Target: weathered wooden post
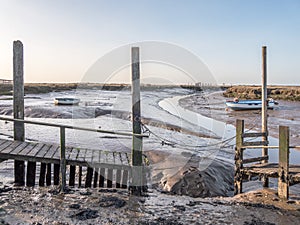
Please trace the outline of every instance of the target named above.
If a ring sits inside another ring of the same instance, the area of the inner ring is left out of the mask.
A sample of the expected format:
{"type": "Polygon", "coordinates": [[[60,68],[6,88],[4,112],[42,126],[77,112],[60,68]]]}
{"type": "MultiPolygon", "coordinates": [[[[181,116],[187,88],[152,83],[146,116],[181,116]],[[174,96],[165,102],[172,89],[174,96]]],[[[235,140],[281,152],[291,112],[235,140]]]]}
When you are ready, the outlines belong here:
{"type": "MultiPolygon", "coordinates": [[[[13,44],[13,103],[14,119],[24,119],[24,72],[23,49],[23,45],[21,41],[14,41],[13,44]]],[[[25,165],[24,161],[15,160],[14,167],[15,185],[19,186],[23,186],[25,183],[25,165]]],[[[24,123],[20,122],[14,122],[14,140],[24,141],[25,135],[24,123]]]]}
{"type": "Polygon", "coordinates": [[[289,127],[285,126],[279,126],[279,158],[278,179],[278,196],[283,200],[287,200],[289,197],[289,175],[288,177],[289,171],[289,127]]]}
{"type": "MultiPolygon", "coordinates": [[[[267,146],[268,144],[268,133],[267,122],[268,118],[267,111],[267,67],[267,48],[268,47],[264,46],[262,48],[262,100],[262,133],[266,134],[264,136],[263,134],[262,141],[265,142],[264,146],[267,146]]],[[[268,178],[264,177],[263,178],[263,187],[267,187],[269,186],[269,182],[268,178]]],[[[268,150],[267,148],[263,148],[262,151],[262,156],[268,156],[268,150]]],[[[268,162],[267,158],[266,160],[263,160],[262,163],[266,163],[268,162]]]]}
{"type": "Polygon", "coordinates": [[[62,192],[66,191],[65,190],[66,184],[66,163],[65,146],[65,127],[60,127],[60,176],[61,174],[60,181],[60,187],[62,192]]]}
{"type": "Polygon", "coordinates": [[[236,140],[235,159],[235,167],[234,186],[234,195],[242,193],[242,179],[243,179],[241,170],[243,167],[243,150],[241,147],[243,144],[244,123],[244,122],[244,120],[237,120],[236,123],[236,140]]]}
{"type": "MultiPolygon", "coordinates": [[[[140,72],[139,51],[139,47],[132,47],[131,52],[131,56],[132,62],[131,66],[132,74],[132,118],[133,134],[141,134],[141,118],[140,95],[140,72]]],[[[132,179],[131,183],[130,188],[132,194],[140,195],[142,194],[143,178],[143,174],[142,151],[142,136],[133,136],[132,143],[132,179]]]]}

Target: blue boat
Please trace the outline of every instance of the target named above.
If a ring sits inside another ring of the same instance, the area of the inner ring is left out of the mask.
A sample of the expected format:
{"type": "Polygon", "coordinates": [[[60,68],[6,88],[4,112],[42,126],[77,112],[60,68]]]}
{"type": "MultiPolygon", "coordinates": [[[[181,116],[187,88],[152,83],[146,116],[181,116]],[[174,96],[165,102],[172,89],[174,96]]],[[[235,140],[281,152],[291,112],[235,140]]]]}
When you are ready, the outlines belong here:
{"type": "MultiPolygon", "coordinates": [[[[254,110],[261,109],[262,107],[262,101],[260,100],[238,100],[237,98],[232,101],[226,101],[226,106],[231,109],[234,110],[254,110]]],[[[273,109],[275,105],[279,104],[278,103],[272,99],[270,99],[267,101],[267,105],[268,109],[273,109]]]]}

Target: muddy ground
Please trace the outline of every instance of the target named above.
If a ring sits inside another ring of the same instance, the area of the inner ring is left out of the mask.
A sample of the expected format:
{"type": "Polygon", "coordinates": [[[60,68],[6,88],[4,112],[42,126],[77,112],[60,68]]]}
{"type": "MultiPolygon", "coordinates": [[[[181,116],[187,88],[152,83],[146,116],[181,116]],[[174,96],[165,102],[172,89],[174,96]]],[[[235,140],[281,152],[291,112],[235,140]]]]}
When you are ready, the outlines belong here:
{"type": "Polygon", "coordinates": [[[2,187],[0,194],[0,224],[127,224],[158,225],[163,224],[167,225],[190,224],[236,224],[251,225],[258,224],[262,225],[281,224],[299,224],[300,220],[300,209],[299,202],[293,203],[278,203],[276,206],[263,203],[263,198],[273,199],[274,202],[276,197],[273,193],[261,192],[252,193],[234,198],[192,198],[184,196],[169,195],[158,192],[154,190],[150,190],[147,196],[141,197],[137,197],[128,195],[127,191],[107,190],[72,189],[66,194],[60,194],[47,188],[24,188],[2,187]],[[288,207],[291,209],[283,209],[288,207]]]}

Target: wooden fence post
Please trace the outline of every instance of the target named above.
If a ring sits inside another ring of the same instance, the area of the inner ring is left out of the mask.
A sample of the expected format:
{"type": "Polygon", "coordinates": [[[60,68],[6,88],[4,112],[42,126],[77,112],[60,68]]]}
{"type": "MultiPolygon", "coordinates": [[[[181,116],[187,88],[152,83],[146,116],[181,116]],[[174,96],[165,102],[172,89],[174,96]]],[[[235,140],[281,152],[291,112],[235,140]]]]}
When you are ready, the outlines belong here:
{"type": "Polygon", "coordinates": [[[289,170],[289,127],[285,126],[280,126],[279,129],[279,158],[278,179],[278,194],[279,198],[283,200],[287,200],[289,197],[289,176],[288,178],[289,170]]]}
{"type": "Polygon", "coordinates": [[[241,171],[241,170],[243,167],[242,163],[243,157],[243,150],[241,147],[243,144],[244,123],[244,120],[237,120],[236,123],[236,139],[235,158],[235,167],[234,186],[234,195],[242,193],[242,181],[243,177],[241,171]]]}
{"type": "MultiPolygon", "coordinates": [[[[24,119],[24,72],[23,49],[23,45],[21,41],[14,41],[13,44],[13,103],[14,119],[24,119]]],[[[14,169],[15,185],[19,186],[23,186],[25,183],[25,165],[24,161],[15,160],[14,165],[14,169]]],[[[14,140],[24,141],[25,135],[24,123],[20,122],[14,122],[14,140]]]]}
{"type": "MultiPolygon", "coordinates": [[[[264,46],[262,48],[262,97],[262,123],[262,133],[266,133],[265,134],[262,138],[262,142],[263,140],[266,144],[263,145],[267,146],[268,144],[268,133],[267,122],[268,118],[267,111],[267,50],[266,52],[267,48],[268,47],[264,46]]],[[[269,180],[267,177],[263,177],[263,187],[268,187],[269,185],[269,180]]],[[[268,156],[268,150],[267,148],[263,148],[262,151],[262,156],[268,156]]],[[[263,160],[262,163],[268,163],[268,160],[263,160]]]]}
{"type": "Polygon", "coordinates": [[[60,127],[60,170],[61,176],[60,181],[61,191],[63,192],[65,191],[66,183],[66,163],[65,146],[65,127],[60,127]]]}
{"type": "MultiPolygon", "coordinates": [[[[131,63],[132,73],[132,118],[133,134],[141,134],[141,118],[140,95],[140,70],[139,47],[132,47],[131,51],[132,65],[131,63]]],[[[142,193],[143,176],[142,147],[142,137],[138,136],[133,136],[132,139],[132,179],[131,183],[130,188],[132,194],[141,195],[142,193]]]]}

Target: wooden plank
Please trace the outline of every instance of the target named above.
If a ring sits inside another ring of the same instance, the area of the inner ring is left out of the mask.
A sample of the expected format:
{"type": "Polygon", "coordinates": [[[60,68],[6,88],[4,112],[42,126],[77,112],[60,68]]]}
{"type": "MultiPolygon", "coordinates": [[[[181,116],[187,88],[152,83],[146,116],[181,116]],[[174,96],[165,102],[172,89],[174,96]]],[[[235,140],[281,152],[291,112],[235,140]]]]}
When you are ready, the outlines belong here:
{"type": "Polygon", "coordinates": [[[287,200],[289,197],[289,127],[285,126],[280,126],[279,129],[279,158],[278,177],[279,175],[278,182],[278,195],[280,199],[287,200]]]}
{"type": "Polygon", "coordinates": [[[258,137],[266,136],[266,133],[262,132],[256,132],[254,133],[250,132],[252,133],[243,133],[242,136],[243,138],[258,137]]]}
{"type": "Polygon", "coordinates": [[[27,164],[27,168],[26,181],[26,185],[29,187],[33,187],[35,185],[36,169],[36,162],[34,162],[28,161],[27,164]]]}
{"type": "Polygon", "coordinates": [[[80,149],[78,155],[76,159],[76,161],[84,161],[85,156],[87,151],[87,149],[80,149]]]}
{"type": "Polygon", "coordinates": [[[70,153],[67,160],[69,161],[72,160],[75,160],[78,154],[78,149],[76,148],[72,148],[71,153],[71,155],[70,153]]]}
{"type": "Polygon", "coordinates": [[[46,165],[45,163],[41,163],[40,168],[40,173],[39,182],[39,186],[44,186],[45,184],[45,177],[46,169],[46,165]]]}
{"type": "Polygon", "coordinates": [[[7,148],[15,143],[11,141],[7,141],[3,143],[1,147],[1,152],[5,152],[4,153],[9,152],[14,149],[9,148],[7,148]],[[7,149],[9,150],[6,150],[7,149]]]}
{"type": "Polygon", "coordinates": [[[0,153],[3,154],[9,154],[14,150],[17,148],[20,149],[22,149],[28,145],[28,143],[16,141],[12,142],[9,146],[8,143],[4,143],[1,147],[1,149],[0,153]]]}
{"type": "Polygon", "coordinates": [[[0,139],[0,148],[1,150],[1,145],[7,141],[9,140],[0,139]]]}
{"type": "Polygon", "coordinates": [[[45,144],[40,148],[35,148],[30,151],[27,155],[28,156],[35,157],[38,153],[38,152],[42,150],[46,145],[45,144]]]}
{"type": "Polygon", "coordinates": [[[22,156],[26,155],[25,156],[34,148],[39,144],[35,143],[29,143],[29,145],[24,148],[20,151],[17,151],[16,149],[11,152],[10,154],[13,155],[18,155],[22,156]]]}
{"type": "Polygon", "coordinates": [[[37,152],[39,153],[35,154],[35,157],[40,158],[44,158],[44,157],[47,153],[49,150],[50,146],[46,145],[45,145],[37,152]]]}
{"type": "Polygon", "coordinates": [[[84,160],[85,162],[89,162],[90,163],[92,159],[93,150],[87,149],[87,151],[85,153],[84,160]]]}
{"type": "Polygon", "coordinates": [[[235,166],[234,185],[234,195],[242,193],[242,171],[241,171],[243,167],[243,150],[241,147],[243,143],[243,139],[242,135],[244,132],[244,121],[242,120],[237,120],[236,123],[236,139],[235,158],[235,166]]]}
{"type": "Polygon", "coordinates": [[[60,168],[60,164],[54,164],[54,185],[59,185],[59,176],[60,168]]]}
{"type": "Polygon", "coordinates": [[[245,164],[256,162],[259,162],[264,160],[268,160],[270,158],[267,156],[263,156],[261,157],[257,157],[244,159],[243,158],[242,163],[245,164]]]}
{"type": "MultiPolygon", "coordinates": [[[[59,148],[59,146],[57,145],[47,145],[45,148],[47,149],[45,153],[44,154],[43,158],[51,158],[49,159],[53,158],[53,156],[59,148]]],[[[59,153],[58,156],[57,158],[59,158],[59,153]]]]}
{"type": "Polygon", "coordinates": [[[46,185],[49,186],[51,185],[51,163],[49,163],[47,164],[46,179],[46,185]]]}
{"type": "Polygon", "coordinates": [[[269,143],[266,141],[253,141],[251,142],[243,142],[243,147],[246,146],[244,147],[249,146],[255,146],[262,145],[266,145],[269,143]]]}

